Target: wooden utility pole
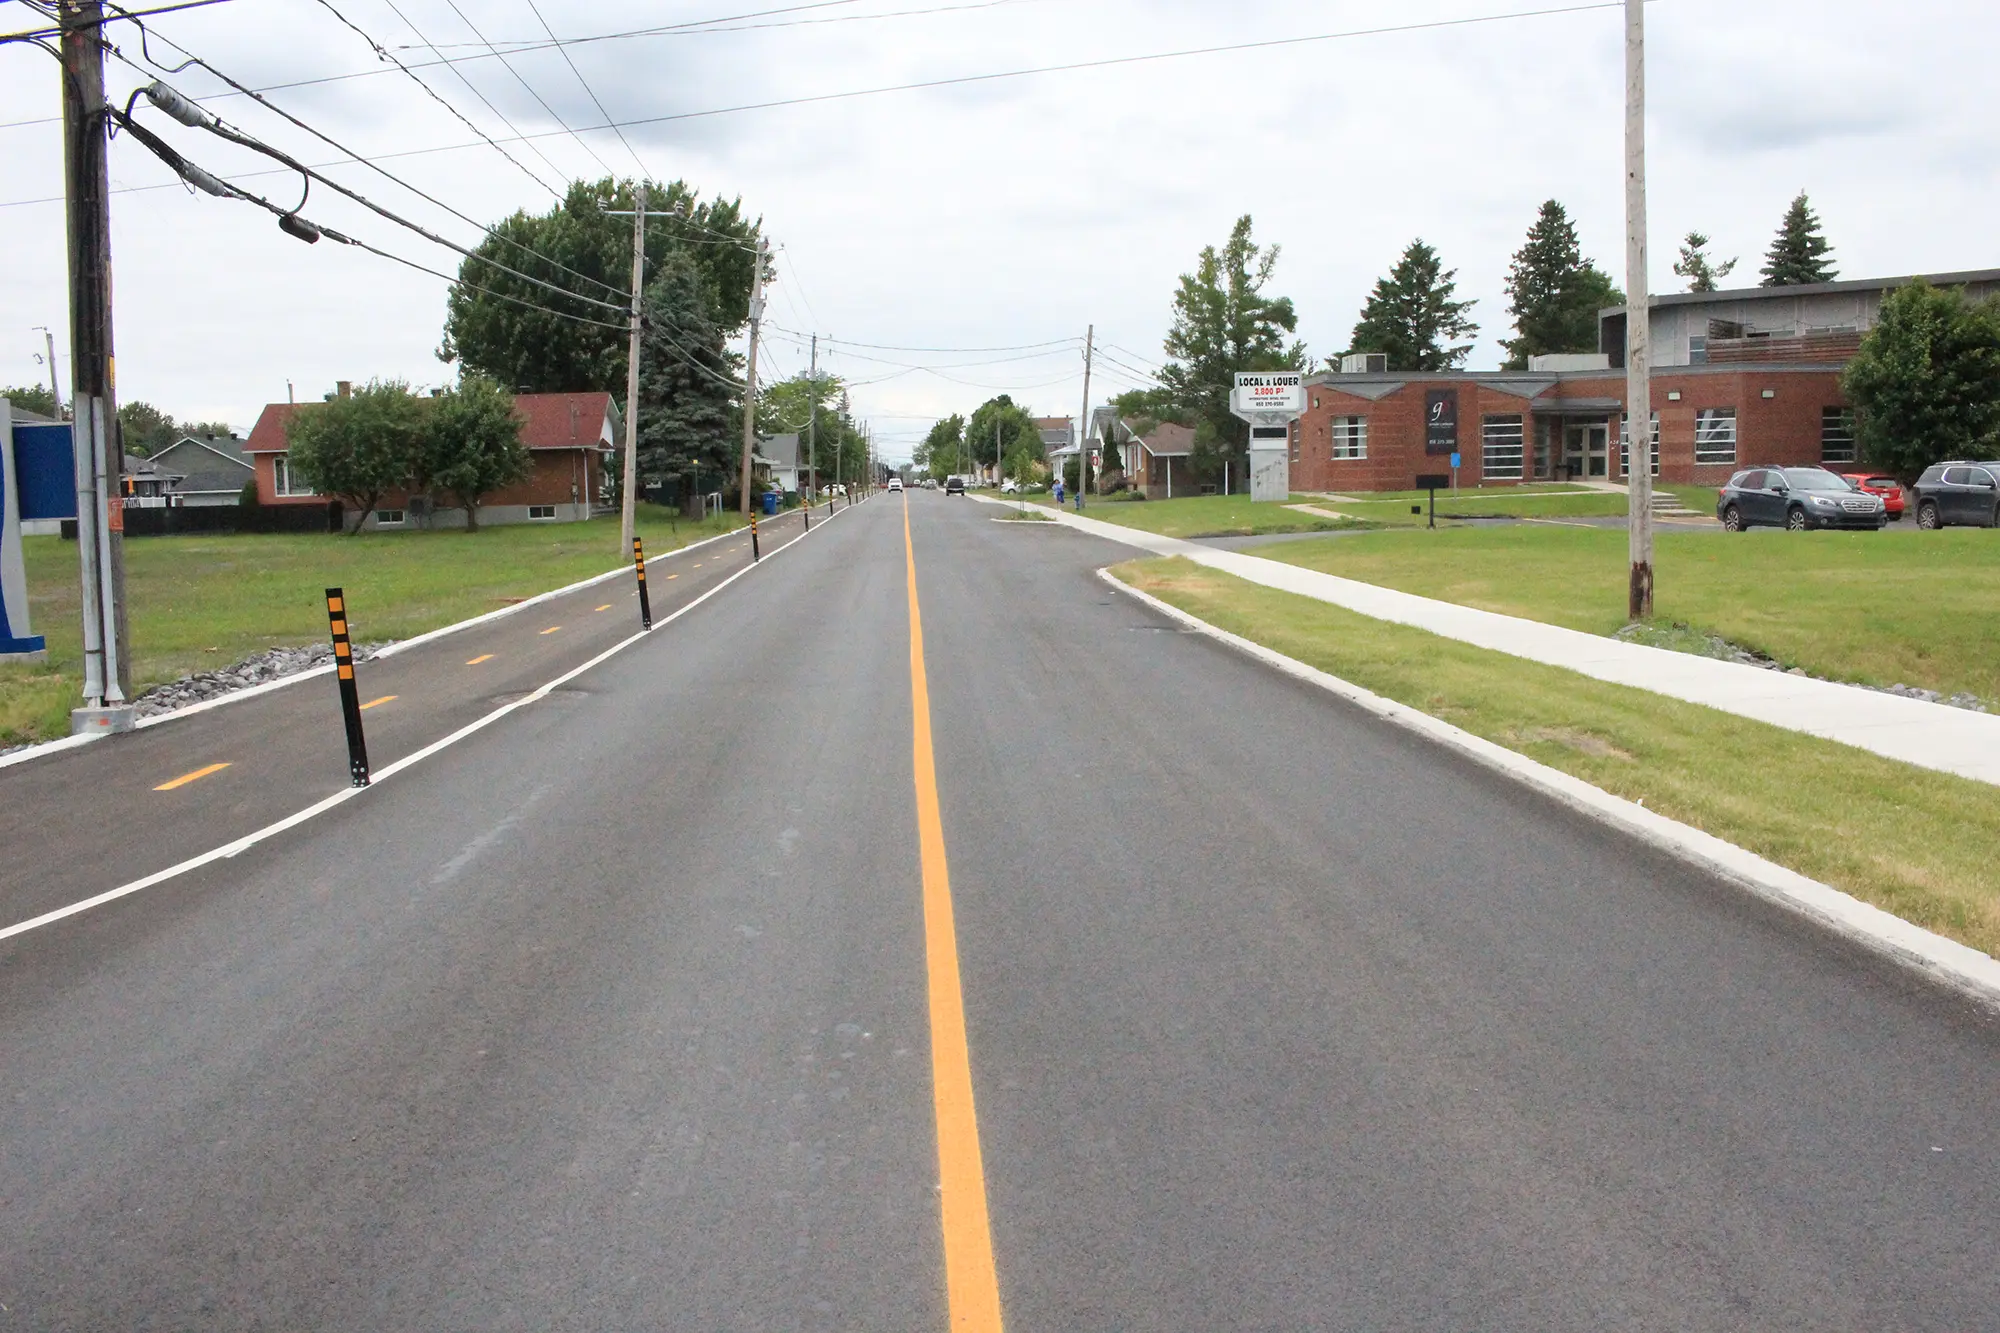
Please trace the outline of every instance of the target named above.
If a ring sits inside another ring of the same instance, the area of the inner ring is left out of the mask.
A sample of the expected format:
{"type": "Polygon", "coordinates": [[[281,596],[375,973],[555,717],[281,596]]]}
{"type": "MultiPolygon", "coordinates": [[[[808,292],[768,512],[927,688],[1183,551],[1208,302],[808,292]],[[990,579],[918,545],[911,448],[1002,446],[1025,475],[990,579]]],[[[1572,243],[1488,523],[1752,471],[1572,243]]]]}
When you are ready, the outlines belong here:
{"type": "Polygon", "coordinates": [[[1649,619],[1653,612],[1652,445],[1650,385],[1650,312],[1645,152],[1644,0],[1626,0],[1626,74],[1627,96],[1625,138],[1627,245],[1626,391],[1629,579],[1628,616],[1632,621],[1649,619]]]}
{"type": "Polygon", "coordinates": [[[817,399],[817,382],[816,357],[817,337],[816,333],[811,336],[811,348],[809,372],[811,399],[809,421],[809,491],[804,502],[808,511],[817,498],[816,443],[817,399]]]}
{"type": "Polygon", "coordinates": [[[1084,377],[1083,382],[1083,404],[1076,443],[1078,447],[1079,471],[1076,492],[1076,507],[1080,512],[1085,506],[1084,496],[1088,485],[1089,466],[1087,440],[1089,433],[1090,384],[1094,346],[1094,323],[1087,328],[1084,377]]]}
{"type": "Polygon", "coordinates": [[[621,496],[621,550],[631,551],[635,533],[637,420],[641,356],[642,296],[644,281],[646,198],[646,184],[642,181],[635,186],[632,278],[627,385],[627,404],[621,496]]]}
{"type": "Polygon", "coordinates": [[[760,237],[753,261],[753,273],[750,291],[748,356],[746,364],[740,491],[740,513],[747,517],[751,511],[752,462],[755,439],[755,407],[757,358],[761,318],[764,303],[762,286],[765,266],[766,242],[760,237]]]}
{"type": "Polygon", "coordinates": [[[91,732],[126,730],[131,727],[129,655],[124,591],[122,442],[116,404],[108,195],[107,132],[101,30],[104,10],[98,0],[61,0],[58,11],[61,40],[72,371],[72,413],[82,582],[85,707],[73,713],[73,729],[91,732]]]}

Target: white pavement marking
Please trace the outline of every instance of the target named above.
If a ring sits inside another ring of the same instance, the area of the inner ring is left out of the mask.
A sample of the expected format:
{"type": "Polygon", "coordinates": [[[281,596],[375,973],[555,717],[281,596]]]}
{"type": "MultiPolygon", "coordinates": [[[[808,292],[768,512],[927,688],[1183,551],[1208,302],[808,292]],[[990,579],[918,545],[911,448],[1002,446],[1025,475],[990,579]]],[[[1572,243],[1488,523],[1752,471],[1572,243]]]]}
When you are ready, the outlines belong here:
{"type": "Polygon", "coordinates": [[[1572,809],[1728,881],[1971,998],[1990,1009],[2000,1010],[2000,960],[1927,930],[1698,829],[1663,816],[1448,723],[1222,629],[1117,579],[1108,569],[1100,569],[1099,578],[1168,617],[1224,643],[1284,673],[1350,701],[1384,719],[1450,747],[1488,767],[1536,789],[1572,809]]]}
{"type": "MultiPolygon", "coordinates": [[[[547,601],[632,572],[630,563],[595,576],[530,597],[514,604],[402,640],[374,652],[369,660],[391,657],[437,639],[501,619],[547,601]]],[[[135,729],[145,729],[260,695],[333,672],[334,663],[326,664],[135,721],[135,729]]],[[[24,749],[0,758],[0,768],[40,758],[104,738],[101,732],[63,738],[24,749]]],[[[648,567],[736,535],[736,529],[646,558],[648,567]]]]}
{"type": "Polygon", "coordinates": [[[1893,760],[2000,785],[2000,716],[1624,641],[1435,600],[1239,552],[1220,549],[1059,512],[1059,523],[1156,554],[1178,556],[1261,585],[1330,603],[1376,619],[1412,626],[1455,640],[1864,749],[1893,760]]]}
{"type": "MultiPolygon", "coordinates": [[[[761,567],[754,561],[656,623],[652,629],[636,632],[591,659],[543,684],[530,694],[499,707],[445,737],[373,772],[371,787],[343,789],[291,815],[223,845],[126,884],[0,930],[0,943],[163,883],[221,859],[232,858],[355,797],[378,788],[386,780],[487,727],[516,710],[543,699],[557,689],[695,609],[740,578],[761,567]]],[[[773,558],[803,540],[808,534],[804,533],[774,549],[773,558]]]]}

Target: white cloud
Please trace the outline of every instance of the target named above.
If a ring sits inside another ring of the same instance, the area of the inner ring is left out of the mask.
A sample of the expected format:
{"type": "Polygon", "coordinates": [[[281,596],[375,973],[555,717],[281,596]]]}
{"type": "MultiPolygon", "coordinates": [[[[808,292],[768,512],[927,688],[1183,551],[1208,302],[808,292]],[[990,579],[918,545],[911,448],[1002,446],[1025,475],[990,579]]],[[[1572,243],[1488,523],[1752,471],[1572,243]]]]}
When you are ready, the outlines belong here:
{"type": "MultiPolygon", "coordinates": [[[[1620,16],[1611,9],[981,83],[637,126],[626,133],[654,174],[743,199],[783,246],[773,322],[865,342],[948,347],[1035,343],[1098,329],[1100,337],[1156,362],[1175,278],[1244,211],[1262,239],[1285,247],[1275,286],[1294,300],[1315,353],[1340,349],[1369,287],[1416,235],[1436,245],[1478,305],[1480,363],[1498,359],[1506,262],[1544,197],[1568,204],[1591,255],[1623,281],[1620,16]]],[[[1848,275],[1992,266],[1996,185],[1981,136],[2000,108],[1984,65],[1997,24],[1986,7],[1943,0],[1659,0],[1649,7],[1654,288],[1671,291],[1674,240],[1698,227],[1753,272],[1791,194],[1810,191],[1848,275]]],[[[121,392],[187,417],[226,417],[247,426],[262,402],[379,374],[437,383],[442,284],[333,245],[300,246],[258,211],[169,188],[116,195],[114,221],[121,392]]],[[[1015,0],[957,12],[575,46],[577,64],[614,116],[637,118],[962,75],[1273,37],[1470,17],[1529,7],[1506,0],[1215,4],[1090,0],[1015,0]]],[[[374,69],[371,52],[315,3],[235,5],[162,16],[158,27],[253,86],[374,69]]],[[[893,361],[955,363],[946,376],[909,372],[855,393],[888,448],[908,448],[929,415],[968,409],[998,386],[1050,414],[1081,406],[1079,357],[1059,348],[1031,359],[965,367],[975,357],[866,353],[893,361]]],[[[36,324],[65,324],[61,207],[0,207],[0,383],[35,379],[36,324]]],[[[368,154],[467,143],[465,128],[393,72],[274,93],[272,98],[368,154]]],[[[490,148],[393,158],[386,165],[478,218],[547,206],[549,197],[490,148]]],[[[59,133],[44,125],[0,129],[0,202],[60,194],[59,133]]],[[[48,116],[56,104],[55,64],[41,52],[0,47],[0,122],[48,116]]],[[[519,72],[571,125],[594,122],[595,108],[557,53],[519,55],[519,72]]],[[[662,22],[660,7],[631,0],[567,6],[542,5],[565,36],[662,22]]],[[[484,60],[463,71],[509,120],[532,134],[555,128],[548,113],[503,68],[484,60]]],[[[559,133],[509,150],[543,177],[601,172],[592,154],[559,133]]],[[[525,41],[542,35],[524,0],[459,0],[488,38],[525,41]]],[[[428,248],[318,193],[307,213],[415,256],[428,248]]],[[[216,109],[312,162],[337,156],[237,98],[216,109]]],[[[472,40],[443,0],[402,0],[402,8],[439,44],[472,40]]],[[[391,46],[415,41],[382,0],[335,0],[357,22],[391,46]]],[[[791,15],[795,19],[932,8],[965,0],[862,0],[791,15]]],[[[160,184],[166,171],[126,142],[112,150],[117,184],[160,184]]],[[[170,126],[166,135],[214,168],[240,170],[255,159],[170,126]]],[[[429,223],[450,221],[357,167],[342,178],[429,223]]],[[[500,122],[453,76],[428,70],[439,91],[498,137],[500,122]]],[[[823,343],[824,363],[860,381],[898,369],[823,343]]],[[[769,360],[786,371],[804,366],[804,347],[774,336],[769,360]]],[[[605,133],[588,136],[597,158],[629,171],[624,148],[605,133]]],[[[710,0],[680,19],[772,7],[710,0]]],[[[273,198],[297,199],[295,180],[260,177],[273,198]]],[[[192,70],[174,82],[200,92],[214,86],[192,70]]],[[[1130,378],[1106,366],[1093,388],[1130,378]]],[[[114,64],[120,93],[137,78],[114,64]]]]}

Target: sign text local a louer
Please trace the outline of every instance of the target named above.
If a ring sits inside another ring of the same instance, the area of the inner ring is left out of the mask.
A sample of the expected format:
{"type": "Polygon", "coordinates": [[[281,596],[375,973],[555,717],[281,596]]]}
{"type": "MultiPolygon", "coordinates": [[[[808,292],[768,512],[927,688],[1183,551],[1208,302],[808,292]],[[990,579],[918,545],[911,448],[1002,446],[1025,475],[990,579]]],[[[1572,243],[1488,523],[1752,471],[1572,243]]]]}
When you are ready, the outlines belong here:
{"type": "Polygon", "coordinates": [[[1277,413],[1297,416],[1305,411],[1305,393],[1303,372],[1280,371],[1276,372],[1239,372],[1235,374],[1231,405],[1235,412],[1277,413]]]}

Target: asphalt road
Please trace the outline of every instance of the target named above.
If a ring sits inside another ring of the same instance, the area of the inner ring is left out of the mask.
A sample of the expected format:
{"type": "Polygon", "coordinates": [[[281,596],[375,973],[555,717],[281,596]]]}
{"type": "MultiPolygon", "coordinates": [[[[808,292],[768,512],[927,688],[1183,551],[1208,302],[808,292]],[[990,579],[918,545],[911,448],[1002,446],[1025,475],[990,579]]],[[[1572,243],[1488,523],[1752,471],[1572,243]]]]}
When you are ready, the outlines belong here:
{"type": "MultiPolygon", "coordinates": [[[[1954,1001],[1491,775],[1157,619],[1091,575],[1121,549],[1050,525],[992,523],[984,506],[926,493],[908,499],[941,823],[990,1230],[941,1234],[938,1039],[953,1027],[940,1002],[936,889],[921,873],[902,499],[874,499],[560,690],[304,825],[121,901],[0,943],[0,1329],[941,1329],[948,1327],[947,1250],[987,1240],[1009,1329],[2000,1329],[2000,1032],[1954,1001]]],[[[9,782],[6,904],[38,898],[15,867],[41,788],[9,782]]],[[[249,818],[223,802],[189,820],[213,845],[249,818]]],[[[127,863],[64,881],[96,892],[127,863]]]]}

